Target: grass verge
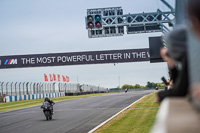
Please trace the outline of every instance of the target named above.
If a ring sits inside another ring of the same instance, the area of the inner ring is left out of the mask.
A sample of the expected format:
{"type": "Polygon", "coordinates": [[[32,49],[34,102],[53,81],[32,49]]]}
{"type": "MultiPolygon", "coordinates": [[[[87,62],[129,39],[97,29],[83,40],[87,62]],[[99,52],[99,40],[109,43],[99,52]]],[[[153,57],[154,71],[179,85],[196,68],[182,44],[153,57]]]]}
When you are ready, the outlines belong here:
{"type": "MultiPolygon", "coordinates": [[[[42,105],[42,101],[43,103],[44,99],[36,99],[34,100],[28,100],[20,101],[12,102],[4,103],[0,103],[0,112],[12,111],[13,110],[25,108],[39,105],[42,105]]],[[[90,97],[94,96],[98,96],[108,94],[112,94],[110,93],[98,93],[94,94],[83,95],[73,96],[68,96],[60,97],[50,98],[55,102],[56,102],[68,100],[82,98],[90,97]]]]}
{"type": "Polygon", "coordinates": [[[142,99],[126,110],[121,113],[113,119],[95,131],[94,133],[149,133],[154,123],[155,119],[155,117],[159,108],[159,103],[158,105],[155,101],[156,93],[154,93],[149,95],[148,95],[142,99]]]}

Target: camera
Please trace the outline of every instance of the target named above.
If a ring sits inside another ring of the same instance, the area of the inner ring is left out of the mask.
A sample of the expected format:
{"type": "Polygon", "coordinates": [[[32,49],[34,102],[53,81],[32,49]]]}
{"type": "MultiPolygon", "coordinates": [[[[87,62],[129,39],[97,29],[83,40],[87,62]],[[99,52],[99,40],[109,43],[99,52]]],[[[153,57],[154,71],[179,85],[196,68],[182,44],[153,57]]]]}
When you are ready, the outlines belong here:
{"type": "Polygon", "coordinates": [[[169,84],[165,78],[166,77],[162,77],[161,79],[164,83],[165,85],[169,85],[169,84]]]}

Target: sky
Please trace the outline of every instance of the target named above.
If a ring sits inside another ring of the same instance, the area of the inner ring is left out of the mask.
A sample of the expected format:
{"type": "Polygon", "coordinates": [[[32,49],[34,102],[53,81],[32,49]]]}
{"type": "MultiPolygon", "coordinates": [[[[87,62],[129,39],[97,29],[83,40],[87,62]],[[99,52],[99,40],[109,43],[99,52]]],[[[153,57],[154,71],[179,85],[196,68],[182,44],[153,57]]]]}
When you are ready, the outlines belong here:
{"type": "MultiPolygon", "coordinates": [[[[159,32],[155,33],[131,34],[124,34],[124,36],[116,37],[92,38],[88,38],[88,32],[85,25],[85,18],[87,9],[111,7],[122,7],[125,15],[129,13],[156,12],[158,8],[163,11],[170,11],[160,0],[81,0],[72,0],[74,1],[66,0],[0,0],[0,56],[15,55],[37,54],[56,53],[78,52],[87,51],[118,50],[128,49],[149,48],[149,37],[158,36],[163,34],[159,32]]],[[[114,88],[125,84],[136,85],[134,84],[146,85],[147,81],[154,82],[161,82],[161,77],[164,76],[168,79],[168,71],[166,63],[134,62],[131,63],[103,64],[64,66],[45,67],[25,68],[0,69],[0,82],[44,82],[44,74],[53,74],[67,75],[70,79],[70,83],[75,83],[86,84],[105,87],[108,88],[114,88]]],[[[174,7],[175,3],[174,0],[165,0],[168,2],[174,7]]]]}

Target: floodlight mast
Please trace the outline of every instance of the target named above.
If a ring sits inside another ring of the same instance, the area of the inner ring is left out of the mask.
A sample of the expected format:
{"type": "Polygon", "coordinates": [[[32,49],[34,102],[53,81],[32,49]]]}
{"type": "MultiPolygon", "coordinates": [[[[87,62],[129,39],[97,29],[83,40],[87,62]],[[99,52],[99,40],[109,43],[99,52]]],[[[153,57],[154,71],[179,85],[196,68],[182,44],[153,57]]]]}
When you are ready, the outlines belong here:
{"type": "Polygon", "coordinates": [[[149,33],[154,32],[162,32],[164,33],[168,31],[168,28],[163,24],[168,22],[169,26],[173,26],[175,23],[175,12],[173,8],[164,0],[160,0],[172,11],[168,11],[162,12],[162,11],[158,9],[157,12],[146,13],[130,14],[123,14],[123,9],[120,7],[97,8],[93,9],[87,9],[87,17],[85,18],[86,22],[86,29],[88,29],[88,37],[91,38],[105,37],[118,36],[123,36],[124,34],[124,27],[126,26],[127,30],[127,34],[149,33]],[[97,22],[96,19],[95,21],[97,14],[100,19],[97,22]]]}

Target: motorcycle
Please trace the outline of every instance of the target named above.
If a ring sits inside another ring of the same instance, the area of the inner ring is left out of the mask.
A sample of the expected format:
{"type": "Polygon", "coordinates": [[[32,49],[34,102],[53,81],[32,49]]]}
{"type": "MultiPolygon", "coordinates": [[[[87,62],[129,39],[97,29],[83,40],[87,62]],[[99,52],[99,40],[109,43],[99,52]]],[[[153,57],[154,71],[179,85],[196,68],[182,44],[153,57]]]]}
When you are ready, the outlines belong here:
{"type": "Polygon", "coordinates": [[[125,89],[125,93],[129,92],[128,91],[128,89],[125,89]]]}
{"type": "Polygon", "coordinates": [[[43,108],[43,111],[46,118],[46,120],[51,120],[52,119],[53,111],[52,112],[53,108],[52,106],[54,105],[51,106],[49,102],[48,101],[44,101],[42,106],[40,107],[43,108]]]}

